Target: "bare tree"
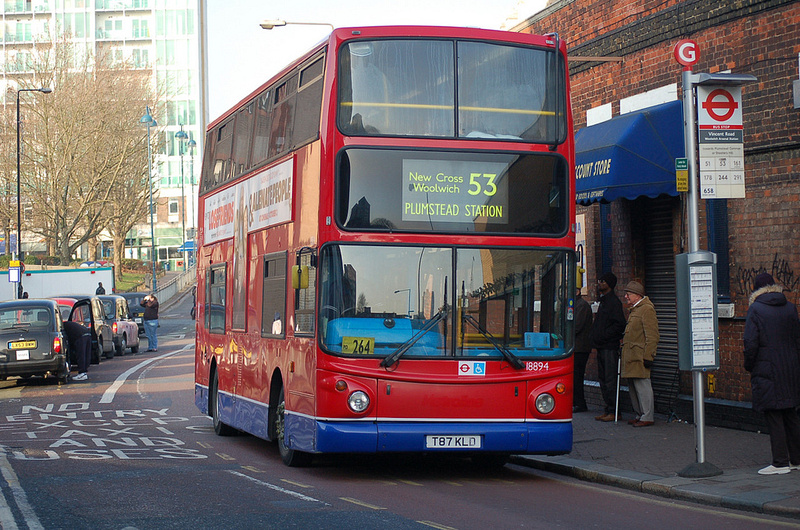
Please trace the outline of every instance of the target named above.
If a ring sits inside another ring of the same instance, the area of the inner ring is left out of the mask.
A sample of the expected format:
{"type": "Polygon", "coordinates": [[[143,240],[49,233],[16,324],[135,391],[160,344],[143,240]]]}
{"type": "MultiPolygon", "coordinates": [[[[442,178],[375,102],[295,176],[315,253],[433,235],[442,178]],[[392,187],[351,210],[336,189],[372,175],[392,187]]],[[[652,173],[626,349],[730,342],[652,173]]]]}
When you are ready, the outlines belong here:
{"type": "Polygon", "coordinates": [[[124,255],[126,234],[137,224],[145,220],[149,213],[149,189],[147,163],[146,135],[140,131],[141,142],[134,150],[145,160],[131,163],[127,165],[127,174],[123,176],[111,192],[109,196],[110,207],[106,218],[106,228],[112,239],[113,251],[113,257],[117,279],[121,279],[122,270],[121,261],[124,255]]]}
{"type": "Polygon", "coordinates": [[[9,90],[6,100],[6,104],[0,117],[0,169],[0,230],[5,241],[4,252],[7,256],[13,250],[10,243],[12,228],[16,226],[16,140],[15,105],[8,103],[14,101],[14,92],[9,90]]]}
{"type": "MultiPolygon", "coordinates": [[[[107,228],[124,242],[124,234],[145,216],[139,202],[148,182],[141,178],[147,175],[146,138],[138,122],[147,101],[153,101],[150,71],[135,70],[124,64],[113,64],[106,58],[78,48],[63,38],[56,46],[44,49],[36,58],[36,84],[53,87],[52,93],[37,100],[37,104],[26,109],[28,114],[36,117],[25,121],[33,133],[27,143],[25,184],[23,193],[33,213],[24,226],[52,242],[62,262],[68,262],[75,250],[107,228]],[[125,215],[131,216],[121,223],[119,218],[125,215]],[[127,201],[135,203],[133,208],[128,208],[127,201]]],[[[115,261],[119,272],[124,248],[115,244],[115,261]]]]}

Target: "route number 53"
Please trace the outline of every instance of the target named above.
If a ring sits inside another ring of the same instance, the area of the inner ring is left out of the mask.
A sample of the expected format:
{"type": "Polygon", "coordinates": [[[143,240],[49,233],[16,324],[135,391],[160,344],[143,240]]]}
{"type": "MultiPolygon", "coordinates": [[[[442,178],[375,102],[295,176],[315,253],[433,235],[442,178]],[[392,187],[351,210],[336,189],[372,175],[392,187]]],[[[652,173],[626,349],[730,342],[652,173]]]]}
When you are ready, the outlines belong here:
{"type": "Polygon", "coordinates": [[[495,183],[496,174],[480,173],[470,173],[470,188],[468,191],[469,194],[474,196],[482,193],[488,196],[493,196],[497,191],[497,187],[495,183]]]}

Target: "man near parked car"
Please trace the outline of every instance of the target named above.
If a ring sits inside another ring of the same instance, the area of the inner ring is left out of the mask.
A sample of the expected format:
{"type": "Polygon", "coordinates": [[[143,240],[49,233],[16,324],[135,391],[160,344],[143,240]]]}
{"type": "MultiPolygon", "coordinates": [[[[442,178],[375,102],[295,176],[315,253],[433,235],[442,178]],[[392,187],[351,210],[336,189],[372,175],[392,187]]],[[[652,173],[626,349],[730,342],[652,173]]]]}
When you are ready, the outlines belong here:
{"type": "Polygon", "coordinates": [[[145,351],[152,352],[157,351],[157,341],[158,313],[159,303],[155,295],[150,294],[143,299],[141,304],[144,309],[143,320],[146,336],[148,340],[148,349],[145,351]]]}
{"type": "Polygon", "coordinates": [[[106,294],[106,292],[103,286],[102,282],[98,282],[98,286],[96,290],[96,295],[102,295],[106,294]]]}
{"type": "Polygon", "coordinates": [[[75,351],[78,367],[78,375],[72,378],[75,381],[88,380],[88,368],[91,361],[91,333],[89,329],[79,323],[72,321],[64,321],[63,324],[65,333],[69,342],[71,349],[75,351]]]}

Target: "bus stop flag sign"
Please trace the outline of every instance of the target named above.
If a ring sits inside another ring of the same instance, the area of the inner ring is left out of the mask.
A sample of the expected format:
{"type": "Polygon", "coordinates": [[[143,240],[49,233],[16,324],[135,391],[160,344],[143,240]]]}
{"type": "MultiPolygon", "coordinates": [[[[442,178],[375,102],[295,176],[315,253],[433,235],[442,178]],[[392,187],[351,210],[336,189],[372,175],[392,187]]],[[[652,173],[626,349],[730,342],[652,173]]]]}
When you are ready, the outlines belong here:
{"type": "Polygon", "coordinates": [[[19,260],[10,260],[9,264],[9,268],[8,281],[14,283],[19,283],[21,278],[21,269],[19,260]]]}
{"type": "Polygon", "coordinates": [[[728,198],[745,198],[745,193],[742,110],[742,95],[740,86],[723,86],[699,85],[697,91],[698,139],[701,199],[728,198]]]}

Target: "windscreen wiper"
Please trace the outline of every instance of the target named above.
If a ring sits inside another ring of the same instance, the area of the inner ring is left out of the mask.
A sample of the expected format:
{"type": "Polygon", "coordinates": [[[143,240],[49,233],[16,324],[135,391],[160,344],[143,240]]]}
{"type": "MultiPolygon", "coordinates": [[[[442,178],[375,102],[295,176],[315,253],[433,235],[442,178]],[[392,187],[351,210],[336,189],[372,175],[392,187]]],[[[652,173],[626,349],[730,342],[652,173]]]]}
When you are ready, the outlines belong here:
{"type": "Polygon", "coordinates": [[[397,362],[401,356],[405,353],[429,331],[435,327],[438,323],[444,319],[449,311],[449,308],[446,303],[433,317],[424,324],[416,334],[411,337],[390,354],[381,361],[380,366],[388,368],[397,362]]]}
{"type": "Polygon", "coordinates": [[[510,365],[517,369],[523,369],[525,366],[524,362],[517,357],[512,353],[497,342],[495,338],[487,331],[481,327],[480,324],[474,317],[465,314],[463,317],[464,321],[468,322],[488,341],[500,352],[510,365]]]}

